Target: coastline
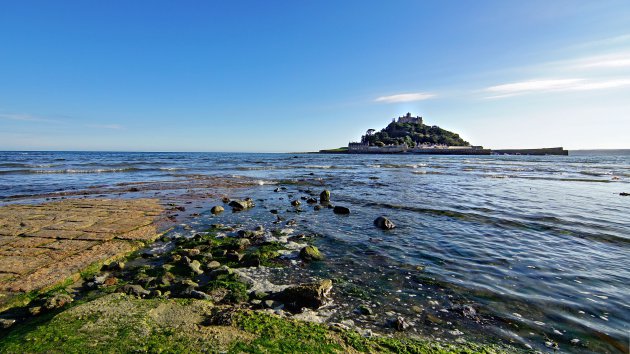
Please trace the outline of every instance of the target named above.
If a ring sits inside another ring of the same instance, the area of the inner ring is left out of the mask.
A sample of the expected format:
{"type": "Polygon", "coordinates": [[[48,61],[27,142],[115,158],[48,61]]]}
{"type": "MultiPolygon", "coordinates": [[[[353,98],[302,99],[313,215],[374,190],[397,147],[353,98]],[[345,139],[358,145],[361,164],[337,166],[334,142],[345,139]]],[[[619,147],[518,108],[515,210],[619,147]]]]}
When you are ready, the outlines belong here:
{"type": "MultiPolygon", "coordinates": [[[[212,350],[245,351],[276,348],[330,352],[347,351],[410,352],[512,352],[516,349],[497,342],[479,343],[463,340],[437,341],[417,335],[412,331],[413,321],[394,314],[383,320],[381,331],[361,327],[362,319],[373,316],[369,307],[357,311],[355,320],[330,321],[329,302],[344,301],[335,291],[338,284],[334,280],[330,289],[312,292],[307,287],[316,284],[320,287],[326,279],[302,283],[273,284],[268,277],[269,270],[284,266],[287,262],[308,264],[318,261],[300,251],[312,244],[312,235],[294,234],[293,225],[295,221],[278,219],[278,229],[268,230],[253,226],[257,220],[250,220],[248,224],[216,225],[206,230],[195,230],[195,219],[208,215],[210,205],[223,207],[229,214],[228,195],[244,196],[262,182],[251,180],[211,179],[196,177],[184,182],[137,183],[65,193],[15,197],[4,208],[9,208],[17,203],[36,206],[76,200],[90,204],[110,197],[123,203],[133,203],[152,194],[161,196],[159,201],[163,208],[157,231],[132,253],[130,249],[105,259],[96,260],[78,271],[81,277],[72,276],[22,296],[22,302],[13,302],[14,307],[0,315],[4,329],[0,341],[3,352],[14,352],[18,347],[35,353],[53,350],[71,351],[87,346],[107,351],[141,345],[128,336],[112,343],[101,341],[97,336],[121,330],[142,318],[141,314],[167,307],[182,317],[182,323],[176,324],[143,318],[140,322],[149,323],[154,349],[171,350],[184,347],[192,351],[206,351],[209,345],[199,346],[199,340],[210,340],[208,333],[219,334],[220,340],[209,342],[212,350]],[[110,313],[89,331],[81,330],[90,323],[84,316],[96,313],[110,313]],[[181,326],[188,329],[173,337],[173,344],[167,344],[171,337],[164,335],[181,326]],[[282,294],[288,290],[293,291],[291,298],[302,298],[303,303],[292,304],[282,294]],[[122,303],[128,304],[128,314],[124,315],[114,311],[122,303]],[[206,315],[190,314],[190,309],[202,309],[206,315]],[[273,336],[264,331],[273,327],[273,336]],[[51,337],[65,339],[49,342],[51,337]],[[155,285],[156,280],[168,282],[155,285]],[[301,312],[302,304],[309,309],[301,312]],[[186,230],[189,237],[181,237],[186,230]],[[150,242],[164,233],[156,242],[150,242]]],[[[305,198],[299,203],[304,207],[328,208],[326,203],[314,202],[305,198]]],[[[291,185],[276,181],[269,181],[266,187],[291,185]]],[[[246,217],[248,206],[233,214],[246,217]]],[[[221,212],[212,219],[221,222],[221,212]]],[[[279,193],[285,192],[286,187],[277,187],[279,193]]]]}

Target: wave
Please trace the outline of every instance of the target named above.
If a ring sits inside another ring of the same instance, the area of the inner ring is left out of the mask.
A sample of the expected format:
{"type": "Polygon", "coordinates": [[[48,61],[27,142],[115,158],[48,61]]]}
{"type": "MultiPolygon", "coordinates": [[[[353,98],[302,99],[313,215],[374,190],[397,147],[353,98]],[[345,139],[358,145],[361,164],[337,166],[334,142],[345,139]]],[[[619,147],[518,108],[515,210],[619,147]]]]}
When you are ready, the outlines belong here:
{"type": "Polygon", "coordinates": [[[407,168],[416,169],[421,167],[425,167],[428,165],[426,164],[420,163],[418,164],[374,164],[368,165],[368,167],[375,168],[407,168]]]}
{"type": "Polygon", "coordinates": [[[113,173],[143,172],[171,171],[180,170],[186,170],[186,168],[143,168],[129,167],[127,168],[108,168],[86,169],[66,169],[48,170],[26,169],[0,170],[0,175],[25,174],[90,174],[113,173]]]}

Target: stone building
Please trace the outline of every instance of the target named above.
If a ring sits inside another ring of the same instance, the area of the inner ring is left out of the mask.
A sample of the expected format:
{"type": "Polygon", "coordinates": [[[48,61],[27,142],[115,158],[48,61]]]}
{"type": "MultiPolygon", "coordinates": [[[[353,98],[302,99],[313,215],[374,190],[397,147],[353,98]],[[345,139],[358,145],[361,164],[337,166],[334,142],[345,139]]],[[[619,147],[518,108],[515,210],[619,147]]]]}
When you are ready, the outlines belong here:
{"type": "MultiPolygon", "coordinates": [[[[413,117],[412,118],[411,113],[408,112],[406,115],[399,117],[398,118],[397,122],[400,123],[406,123],[419,124],[423,124],[423,118],[419,116],[415,117],[413,117]]],[[[395,118],[394,121],[396,121],[395,118]]]]}

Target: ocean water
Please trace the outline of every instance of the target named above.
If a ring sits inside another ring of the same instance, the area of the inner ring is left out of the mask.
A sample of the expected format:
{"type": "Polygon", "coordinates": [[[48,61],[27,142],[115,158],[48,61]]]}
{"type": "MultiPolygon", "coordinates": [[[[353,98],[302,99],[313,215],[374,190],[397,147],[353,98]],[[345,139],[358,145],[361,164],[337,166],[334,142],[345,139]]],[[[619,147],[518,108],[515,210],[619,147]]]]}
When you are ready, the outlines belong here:
{"type": "MultiPolygon", "coordinates": [[[[472,305],[480,316],[473,321],[457,320],[434,324],[442,329],[440,336],[456,338],[455,329],[473,337],[489,336],[544,350],[546,342],[556,342],[565,352],[627,352],[630,314],[630,197],[620,196],[621,191],[630,193],[630,150],[573,152],[568,156],[479,156],[268,154],[70,152],[0,152],[0,203],[14,202],[14,197],[111,185],[123,182],[173,180],[189,175],[246,176],[270,182],[308,180],[316,182],[323,186],[301,186],[288,184],[288,192],[298,198],[305,189],[331,189],[334,204],[350,207],[350,216],[340,216],[327,211],[315,212],[309,209],[299,215],[301,231],[318,234],[317,245],[328,256],[324,264],[305,270],[311,274],[335,277],[344,280],[341,288],[367,294],[358,298],[413,317],[411,307],[418,306],[445,316],[466,304],[472,305]],[[371,223],[378,215],[386,215],[398,226],[389,232],[375,229],[371,223]]],[[[273,220],[267,209],[287,209],[289,197],[273,191],[276,186],[265,184],[246,192],[261,203],[247,216],[264,224],[273,220]]],[[[431,336],[434,326],[418,319],[418,331],[431,336]]]]}

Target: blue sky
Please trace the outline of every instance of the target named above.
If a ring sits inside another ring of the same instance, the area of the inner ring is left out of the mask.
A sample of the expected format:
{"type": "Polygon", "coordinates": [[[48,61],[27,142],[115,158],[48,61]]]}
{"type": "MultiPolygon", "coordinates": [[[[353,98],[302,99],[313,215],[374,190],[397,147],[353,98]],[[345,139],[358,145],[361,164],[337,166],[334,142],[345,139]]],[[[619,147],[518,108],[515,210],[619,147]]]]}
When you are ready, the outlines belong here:
{"type": "Polygon", "coordinates": [[[382,129],[393,117],[409,112],[425,117],[425,122],[455,131],[472,143],[492,148],[562,146],[569,148],[630,148],[630,1],[547,1],[158,1],[0,1],[0,150],[244,151],[302,151],[341,146],[358,139],[369,128],[382,129]]]}

